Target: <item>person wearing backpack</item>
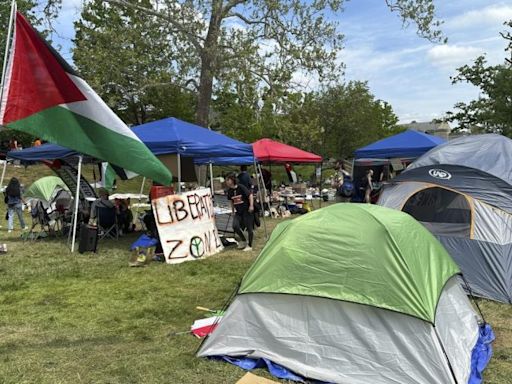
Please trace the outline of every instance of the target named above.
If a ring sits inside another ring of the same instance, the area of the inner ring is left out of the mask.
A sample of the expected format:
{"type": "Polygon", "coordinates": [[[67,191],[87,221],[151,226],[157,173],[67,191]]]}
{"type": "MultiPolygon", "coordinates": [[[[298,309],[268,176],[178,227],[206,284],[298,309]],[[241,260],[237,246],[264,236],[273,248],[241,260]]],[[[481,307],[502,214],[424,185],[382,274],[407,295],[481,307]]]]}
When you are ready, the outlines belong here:
{"type": "Polygon", "coordinates": [[[4,200],[7,205],[8,209],[7,216],[8,214],[8,232],[11,233],[14,228],[14,214],[16,213],[19,219],[20,225],[23,230],[27,230],[28,228],[25,223],[23,216],[23,206],[24,202],[22,198],[22,194],[20,182],[17,178],[13,177],[9,182],[6,188],[5,192],[5,196],[4,200]]]}

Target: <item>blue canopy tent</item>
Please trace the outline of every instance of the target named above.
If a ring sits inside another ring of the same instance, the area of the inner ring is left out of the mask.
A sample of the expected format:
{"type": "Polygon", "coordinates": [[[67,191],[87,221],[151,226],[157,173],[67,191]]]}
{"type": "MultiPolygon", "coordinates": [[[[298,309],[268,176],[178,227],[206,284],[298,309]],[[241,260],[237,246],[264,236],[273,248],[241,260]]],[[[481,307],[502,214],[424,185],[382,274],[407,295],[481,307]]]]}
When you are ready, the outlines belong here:
{"type": "Polygon", "coordinates": [[[23,161],[39,161],[61,159],[77,156],[80,155],[76,151],[54,144],[48,144],[50,143],[35,147],[31,147],[21,150],[8,152],[7,157],[23,161]]]}
{"type": "MultiPolygon", "coordinates": [[[[208,164],[231,165],[252,164],[254,160],[252,145],[241,142],[224,135],[196,125],[174,118],[167,118],[133,127],[134,132],[156,156],[177,154],[178,187],[181,183],[181,157],[193,158],[196,164],[208,164]]],[[[76,152],[54,144],[46,144],[41,146],[7,153],[9,157],[25,161],[37,161],[59,159],[80,155],[76,152]]]]}
{"type": "Polygon", "coordinates": [[[205,163],[215,163],[215,158],[224,158],[224,164],[227,164],[227,158],[233,159],[233,164],[237,164],[237,158],[242,157],[253,157],[252,145],[241,142],[224,135],[196,125],[174,118],[164,119],[140,125],[133,128],[134,133],[142,140],[155,155],[170,154],[179,154],[185,157],[202,158],[205,163]]]}
{"type": "Polygon", "coordinates": [[[395,158],[417,158],[436,146],[445,142],[442,138],[413,130],[407,130],[403,132],[378,141],[356,150],[355,155],[355,159],[362,158],[386,159],[395,158]]]}
{"type": "MultiPolygon", "coordinates": [[[[253,162],[253,152],[252,145],[241,142],[224,135],[196,125],[174,118],[167,118],[133,127],[133,131],[155,155],[176,154],[186,157],[191,157],[198,160],[198,163],[203,164],[211,163],[216,164],[215,158],[221,159],[222,165],[240,165],[239,159],[246,164],[253,162]]],[[[8,153],[8,157],[26,161],[40,161],[71,157],[79,154],[75,151],[53,144],[45,144],[38,147],[33,147],[18,151],[12,151],[8,153]]]]}

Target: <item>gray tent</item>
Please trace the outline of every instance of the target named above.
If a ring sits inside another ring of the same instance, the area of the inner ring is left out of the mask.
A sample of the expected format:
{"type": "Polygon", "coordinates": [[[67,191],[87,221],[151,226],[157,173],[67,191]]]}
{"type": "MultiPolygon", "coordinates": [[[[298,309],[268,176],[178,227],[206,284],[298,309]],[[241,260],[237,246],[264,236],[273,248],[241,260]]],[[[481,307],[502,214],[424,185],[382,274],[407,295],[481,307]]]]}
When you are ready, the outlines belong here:
{"type": "Polygon", "coordinates": [[[486,134],[459,138],[432,149],[409,166],[407,170],[385,187],[377,204],[407,212],[423,224],[438,238],[461,268],[474,294],[498,301],[512,303],[512,140],[500,135],[486,134]]]}

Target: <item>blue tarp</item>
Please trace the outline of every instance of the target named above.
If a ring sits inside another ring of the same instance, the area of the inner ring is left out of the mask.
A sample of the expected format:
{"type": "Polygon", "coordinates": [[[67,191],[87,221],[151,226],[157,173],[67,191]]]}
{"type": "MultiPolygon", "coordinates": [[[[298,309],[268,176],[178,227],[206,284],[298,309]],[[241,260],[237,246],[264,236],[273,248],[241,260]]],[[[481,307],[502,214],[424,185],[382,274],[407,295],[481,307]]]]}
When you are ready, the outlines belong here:
{"type": "MultiPolygon", "coordinates": [[[[252,145],[241,142],[202,127],[173,118],[168,118],[137,126],[133,128],[134,133],[138,136],[155,155],[174,154],[179,153],[185,157],[193,157],[198,164],[212,163],[222,165],[233,165],[252,164],[253,154],[252,145]],[[215,161],[218,157],[220,162],[215,161]]],[[[45,144],[41,146],[29,148],[19,151],[12,151],[7,154],[8,157],[25,161],[36,161],[60,159],[79,155],[75,151],[53,144],[45,144]]]]}
{"type": "Polygon", "coordinates": [[[492,356],[493,351],[492,344],[495,338],[494,332],[489,324],[483,324],[480,328],[479,337],[475,346],[472,352],[471,361],[471,373],[468,384],[479,384],[483,383],[483,372],[487,366],[492,356]]]}
{"type": "Polygon", "coordinates": [[[378,141],[359,149],[355,151],[355,158],[378,158],[382,159],[397,158],[417,158],[436,146],[445,142],[443,138],[412,130],[408,130],[398,134],[378,141]]]}
{"type": "Polygon", "coordinates": [[[152,247],[157,246],[159,242],[158,240],[148,236],[149,235],[142,234],[130,247],[130,251],[132,251],[138,247],[143,248],[148,248],[152,247]]]}
{"type": "Polygon", "coordinates": [[[168,118],[137,126],[133,128],[134,133],[142,140],[155,155],[170,154],[178,153],[186,157],[213,159],[210,161],[215,162],[213,158],[222,157],[247,157],[253,156],[252,145],[238,141],[221,134],[202,127],[173,118],[168,118]]]}

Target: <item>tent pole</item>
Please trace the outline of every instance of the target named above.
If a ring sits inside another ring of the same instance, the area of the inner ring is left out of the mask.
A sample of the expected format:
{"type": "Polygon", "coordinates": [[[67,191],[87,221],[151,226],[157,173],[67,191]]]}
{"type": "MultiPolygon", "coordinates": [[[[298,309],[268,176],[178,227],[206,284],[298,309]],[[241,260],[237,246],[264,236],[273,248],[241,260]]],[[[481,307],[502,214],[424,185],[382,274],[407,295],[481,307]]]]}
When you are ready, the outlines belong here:
{"type": "Polygon", "coordinates": [[[266,187],[263,178],[262,170],[261,165],[261,163],[258,163],[259,173],[259,174],[261,177],[261,181],[263,188],[263,190],[265,194],[265,200],[268,197],[266,187]]]}
{"type": "Polygon", "coordinates": [[[323,175],[323,160],[320,164],[320,179],[319,183],[320,199],[319,205],[320,209],[322,207],[323,197],[322,189],[323,185],[323,179],[322,181],[323,175]]]}
{"type": "Polygon", "coordinates": [[[73,253],[74,252],[76,236],[77,227],[78,213],[79,204],[80,190],[81,173],[82,163],[82,157],[80,154],[79,159],[78,166],[77,179],[77,183],[75,199],[75,209],[73,221],[73,231],[71,247],[71,252],[73,253]]]}
{"type": "Polygon", "coordinates": [[[5,176],[7,164],[7,157],[4,161],[2,173],[0,181],[0,189],[4,188],[3,187],[3,184],[5,176]]]}
{"type": "Polygon", "coordinates": [[[214,199],[214,195],[215,193],[214,189],[213,174],[213,165],[210,161],[209,165],[210,177],[210,185],[211,189],[212,199],[214,199]]]}
{"type": "MultiPolygon", "coordinates": [[[[260,204],[262,209],[263,215],[263,221],[265,236],[265,241],[269,240],[268,239],[268,235],[265,217],[264,211],[265,213],[263,199],[260,199],[260,204]]],[[[261,195],[260,181],[261,173],[258,173],[258,168],[256,162],[256,158],[254,158],[254,168],[256,173],[258,186],[258,192],[260,193],[260,197],[261,195]]]]}
{"type": "Polygon", "coordinates": [[[136,210],[136,214],[138,218],[140,206],[142,198],[142,194],[144,189],[144,186],[146,181],[146,177],[143,177],[143,179],[140,190],[139,195],[138,201],[138,205],[136,210]]]}
{"type": "Polygon", "coordinates": [[[17,5],[15,0],[12,0],[11,4],[11,8],[9,22],[8,26],[6,44],[2,70],[2,74],[0,86],[0,103],[3,99],[4,87],[6,78],[7,70],[7,65],[9,53],[11,36],[12,33],[14,20],[17,9],[17,5]]]}
{"type": "Polygon", "coordinates": [[[181,157],[180,153],[177,154],[177,158],[178,176],[178,193],[181,193],[181,157]]]}

